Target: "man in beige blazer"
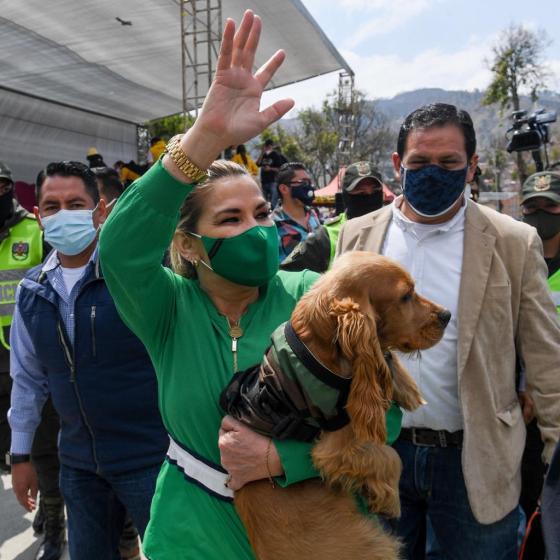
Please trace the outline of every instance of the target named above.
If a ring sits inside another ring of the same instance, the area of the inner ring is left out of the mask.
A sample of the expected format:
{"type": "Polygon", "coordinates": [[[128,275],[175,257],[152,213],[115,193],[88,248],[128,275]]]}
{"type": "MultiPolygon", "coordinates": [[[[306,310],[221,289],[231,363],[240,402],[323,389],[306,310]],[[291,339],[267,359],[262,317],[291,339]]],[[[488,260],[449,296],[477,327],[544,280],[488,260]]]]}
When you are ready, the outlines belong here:
{"type": "Polygon", "coordinates": [[[548,462],[560,433],[560,328],[547,285],[547,269],[542,256],[542,246],[535,229],[471,201],[464,194],[465,184],[471,180],[477,164],[475,131],[469,114],[450,105],[434,104],[420,108],[404,119],[392,164],[404,190],[392,205],[348,222],[342,227],[336,255],[353,250],[369,250],[398,260],[414,277],[419,293],[446,306],[454,314],[442,342],[419,356],[402,356],[405,364],[421,388],[428,403],[413,413],[404,415],[402,433],[395,446],[404,464],[400,487],[402,514],[395,527],[405,543],[407,558],[425,559],[426,526],[432,526],[438,546],[431,558],[451,558],[459,560],[514,560],[517,556],[517,532],[519,521],[520,469],[526,431],[517,394],[516,359],[524,361],[527,387],[534,401],[539,428],[545,445],[544,460],[548,462]]]}

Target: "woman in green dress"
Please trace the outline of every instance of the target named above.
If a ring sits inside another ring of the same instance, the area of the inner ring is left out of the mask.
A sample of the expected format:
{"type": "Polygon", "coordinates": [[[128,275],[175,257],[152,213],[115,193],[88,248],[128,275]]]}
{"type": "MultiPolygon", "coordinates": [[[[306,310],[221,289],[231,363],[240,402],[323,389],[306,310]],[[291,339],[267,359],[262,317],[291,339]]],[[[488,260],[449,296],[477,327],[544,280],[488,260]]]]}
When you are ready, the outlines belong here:
{"type": "Polygon", "coordinates": [[[197,121],[179,142],[124,194],[103,229],[100,246],[103,273],[122,318],[145,345],[154,364],[158,379],[160,412],[171,439],[169,452],[160,472],[144,543],[145,554],[152,560],[238,560],[254,558],[242,524],[231,501],[232,491],[251,481],[274,475],[281,486],[316,476],[310,457],[310,444],[293,441],[273,441],[255,433],[222,413],[217,401],[234,372],[260,362],[274,328],[288,319],[297,301],[315,280],[315,273],[277,273],[277,236],[267,203],[254,179],[232,163],[215,163],[201,182],[201,170],[207,170],[224,147],[241,144],[254,137],[293,107],[292,100],[281,100],[262,112],[259,108],[262,91],[285,57],[280,50],[253,76],[252,69],[261,26],[259,18],[247,11],[237,32],[231,19],[226,23],[216,75],[197,121]],[[162,257],[173,239],[173,260],[179,274],[161,267],[162,257]]]}
{"type": "MultiPolygon", "coordinates": [[[[160,411],[170,438],[169,452],[160,472],[144,542],[145,555],[151,560],[248,560],[254,558],[247,535],[232,503],[233,491],[254,480],[275,477],[278,484],[284,486],[317,476],[310,457],[311,444],[292,440],[272,441],[225,415],[219,406],[219,396],[235,372],[260,363],[275,328],[288,319],[298,300],[318,277],[314,272],[278,272],[276,229],[260,188],[244,169],[230,162],[213,162],[215,156],[228,146],[241,144],[257,135],[292,108],[293,100],[282,100],[260,112],[261,93],[285,57],[280,50],[253,76],[252,69],[261,26],[260,19],[247,11],[237,32],[231,19],[226,23],[215,77],[197,121],[185,135],[171,140],[167,154],[125,192],[103,228],[100,245],[102,271],[123,320],[145,344],[157,373],[160,411]],[[170,244],[174,271],[160,266],[170,244]]],[[[390,441],[398,434],[399,421],[392,421],[390,441]]]]}

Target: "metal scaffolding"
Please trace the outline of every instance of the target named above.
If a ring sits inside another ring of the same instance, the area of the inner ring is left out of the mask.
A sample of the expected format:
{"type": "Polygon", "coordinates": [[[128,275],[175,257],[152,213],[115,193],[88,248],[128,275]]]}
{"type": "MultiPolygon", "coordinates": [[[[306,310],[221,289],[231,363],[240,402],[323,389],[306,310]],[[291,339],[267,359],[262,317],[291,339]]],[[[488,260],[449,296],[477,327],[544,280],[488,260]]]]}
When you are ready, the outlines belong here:
{"type": "Polygon", "coordinates": [[[146,126],[136,125],[137,156],[136,160],[139,165],[146,165],[148,162],[148,156],[150,145],[150,137],[148,129],[146,126]]]}
{"type": "Polygon", "coordinates": [[[180,10],[182,57],[182,108],[184,116],[190,111],[197,113],[211,84],[220,45],[222,26],[222,0],[179,0],[180,10]]]}
{"type": "Polygon", "coordinates": [[[338,97],[337,109],[338,117],[338,123],[339,141],[337,151],[337,158],[339,166],[348,165],[352,162],[356,126],[355,117],[354,74],[347,72],[342,72],[339,74],[338,97]]]}

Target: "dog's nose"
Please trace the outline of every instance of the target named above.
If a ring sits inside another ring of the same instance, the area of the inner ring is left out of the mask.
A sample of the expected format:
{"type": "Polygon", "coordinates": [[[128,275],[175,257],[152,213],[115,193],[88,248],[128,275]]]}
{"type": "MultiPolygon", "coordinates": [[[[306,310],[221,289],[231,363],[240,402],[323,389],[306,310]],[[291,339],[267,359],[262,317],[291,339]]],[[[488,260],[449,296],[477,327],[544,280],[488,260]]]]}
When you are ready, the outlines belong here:
{"type": "Polygon", "coordinates": [[[439,321],[442,327],[445,328],[449,322],[451,318],[451,312],[447,310],[442,310],[444,311],[440,311],[437,315],[439,321]]]}

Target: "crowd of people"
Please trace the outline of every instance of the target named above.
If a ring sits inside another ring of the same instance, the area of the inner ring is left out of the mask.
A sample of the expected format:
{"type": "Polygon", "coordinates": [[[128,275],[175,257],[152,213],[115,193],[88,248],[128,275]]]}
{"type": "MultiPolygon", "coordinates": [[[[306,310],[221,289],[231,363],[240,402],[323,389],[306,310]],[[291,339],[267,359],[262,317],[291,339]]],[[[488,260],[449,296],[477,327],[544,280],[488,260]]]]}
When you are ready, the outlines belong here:
{"type": "Polygon", "coordinates": [[[344,212],[323,223],[313,203],[315,187],[303,163],[289,161],[267,140],[255,163],[244,145],[291,109],[293,102],[284,99],[260,111],[261,93],[284,59],[280,50],[254,75],[252,69],[260,32],[260,19],[247,11],[237,31],[231,19],[226,22],[216,77],[194,126],[167,142],[154,137],[148,166],[118,162],[110,169],[94,147],[87,154],[87,162],[52,161],[37,177],[33,214],[16,201],[10,167],[0,162],[0,344],[0,441],[17,500],[28,511],[36,510],[34,529],[45,534],[37,559],[57,560],[65,547],[65,510],[70,557],[75,560],[139,559],[139,536],[148,559],[253,559],[247,533],[233,506],[233,493],[254,480],[268,479],[280,489],[319,476],[311,458],[312,442],[270,439],[226,415],[219,405],[220,394],[235,373],[261,362],[273,331],[290,316],[298,300],[343,252],[359,250],[385,255],[400,263],[413,277],[418,292],[452,311],[442,342],[419,355],[400,356],[428,402],[413,413],[404,412],[399,437],[393,445],[402,462],[399,519],[380,519],[385,529],[401,538],[405,559],[516,560],[529,518],[542,509],[542,533],[549,560],[560,557],[560,174],[549,171],[534,174],[523,184],[520,221],[477,204],[466,192],[479,173],[475,128],[467,112],[441,102],[416,109],[402,122],[392,163],[404,194],[384,206],[382,175],[370,162],[353,162],[340,182],[344,212]],[[214,159],[234,147],[228,159],[214,159]]]}

